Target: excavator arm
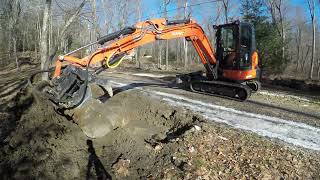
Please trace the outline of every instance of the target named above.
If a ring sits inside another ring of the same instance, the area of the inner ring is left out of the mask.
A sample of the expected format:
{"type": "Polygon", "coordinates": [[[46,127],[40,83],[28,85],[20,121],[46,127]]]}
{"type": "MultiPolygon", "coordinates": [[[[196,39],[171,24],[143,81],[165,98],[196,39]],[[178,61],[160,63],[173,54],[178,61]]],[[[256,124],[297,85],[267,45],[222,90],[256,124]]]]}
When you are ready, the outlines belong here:
{"type": "Polygon", "coordinates": [[[78,66],[83,68],[88,67],[92,67],[97,64],[101,63],[110,67],[119,64],[123,56],[127,54],[135,48],[139,47],[158,40],[167,40],[179,38],[185,38],[191,41],[207,71],[207,74],[213,78],[217,79],[216,71],[213,70],[217,62],[215,54],[209,41],[202,28],[195,21],[190,19],[182,20],[169,21],[163,18],[155,19],[139,22],[132,27],[128,27],[114,33],[105,36],[99,39],[96,43],[104,46],[100,48],[90,55],[80,59],[69,54],[59,57],[57,61],[53,78],[58,77],[61,73],[62,63],[65,61],[73,65],[78,66]]]}

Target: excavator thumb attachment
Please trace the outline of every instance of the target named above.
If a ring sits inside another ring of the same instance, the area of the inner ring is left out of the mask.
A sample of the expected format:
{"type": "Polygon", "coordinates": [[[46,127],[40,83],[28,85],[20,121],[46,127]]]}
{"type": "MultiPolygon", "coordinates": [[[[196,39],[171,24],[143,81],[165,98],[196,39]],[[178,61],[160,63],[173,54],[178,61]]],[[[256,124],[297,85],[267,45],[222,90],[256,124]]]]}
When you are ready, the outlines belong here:
{"type": "Polygon", "coordinates": [[[47,83],[37,83],[41,85],[33,89],[35,89],[43,94],[53,103],[57,110],[67,116],[72,118],[74,122],[78,124],[84,133],[91,138],[96,138],[104,136],[113,129],[117,127],[117,123],[122,122],[119,115],[117,114],[117,110],[113,109],[111,110],[106,104],[106,99],[113,96],[111,84],[108,80],[96,77],[86,70],[73,66],[68,66],[63,69],[61,74],[59,77],[55,78],[47,83]]]}

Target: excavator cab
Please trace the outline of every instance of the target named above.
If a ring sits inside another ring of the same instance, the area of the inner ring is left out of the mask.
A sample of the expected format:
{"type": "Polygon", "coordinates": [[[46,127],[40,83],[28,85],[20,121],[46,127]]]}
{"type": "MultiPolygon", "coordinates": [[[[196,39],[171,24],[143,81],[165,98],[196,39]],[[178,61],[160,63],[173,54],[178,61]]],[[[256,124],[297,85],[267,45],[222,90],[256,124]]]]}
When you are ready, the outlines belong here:
{"type": "Polygon", "coordinates": [[[221,78],[230,80],[235,81],[244,81],[253,80],[257,78],[259,73],[258,62],[258,58],[256,49],[255,32],[252,24],[238,21],[233,22],[233,23],[216,26],[213,27],[216,29],[216,45],[217,59],[219,62],[219,73],[221,78]]]}

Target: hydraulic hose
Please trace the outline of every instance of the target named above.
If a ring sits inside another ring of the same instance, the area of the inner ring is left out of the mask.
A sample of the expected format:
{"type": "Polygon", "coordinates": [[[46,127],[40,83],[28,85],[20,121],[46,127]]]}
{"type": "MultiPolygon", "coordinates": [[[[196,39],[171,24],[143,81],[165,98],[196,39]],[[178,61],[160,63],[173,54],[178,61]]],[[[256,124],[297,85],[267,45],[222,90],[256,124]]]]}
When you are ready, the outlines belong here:
{"type": "Polygon", "coordinates": [[[114,55],[116,53],[112,53],[114,54],[110,56],[111,57],[106,58],[106,66],[111,69],[116,68],[121,64],[125,56],[123,53],[122,57],[118,60],[117,61],[115,64],[110,65],[110,60],[114,55]]]}

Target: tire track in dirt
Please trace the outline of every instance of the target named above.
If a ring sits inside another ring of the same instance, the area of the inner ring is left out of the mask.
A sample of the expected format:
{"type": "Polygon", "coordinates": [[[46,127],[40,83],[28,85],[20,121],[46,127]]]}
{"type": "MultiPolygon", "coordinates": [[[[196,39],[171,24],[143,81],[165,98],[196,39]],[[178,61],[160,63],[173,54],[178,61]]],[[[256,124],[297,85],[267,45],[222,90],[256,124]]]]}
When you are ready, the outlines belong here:
{"type": "Polygon", "coordinates": [[[163,100],[172,106],[181,107],[185,109],[201,115],[206,119],[210,121],[227,124],[235,128],[253,132],[261,136],[279,139],[287,143],[308,149],[320,151],[320,129],[309,125],[279,118],[260,114],[251,113],[209,103],[205,103],[201,101],[195,100],[179,95],[164,92],[156,91],[140,87],[130,87],[130,84],[111,81],[117,88],[132,89],[138,89],[150,95],[151,97],[163,100]]]}

